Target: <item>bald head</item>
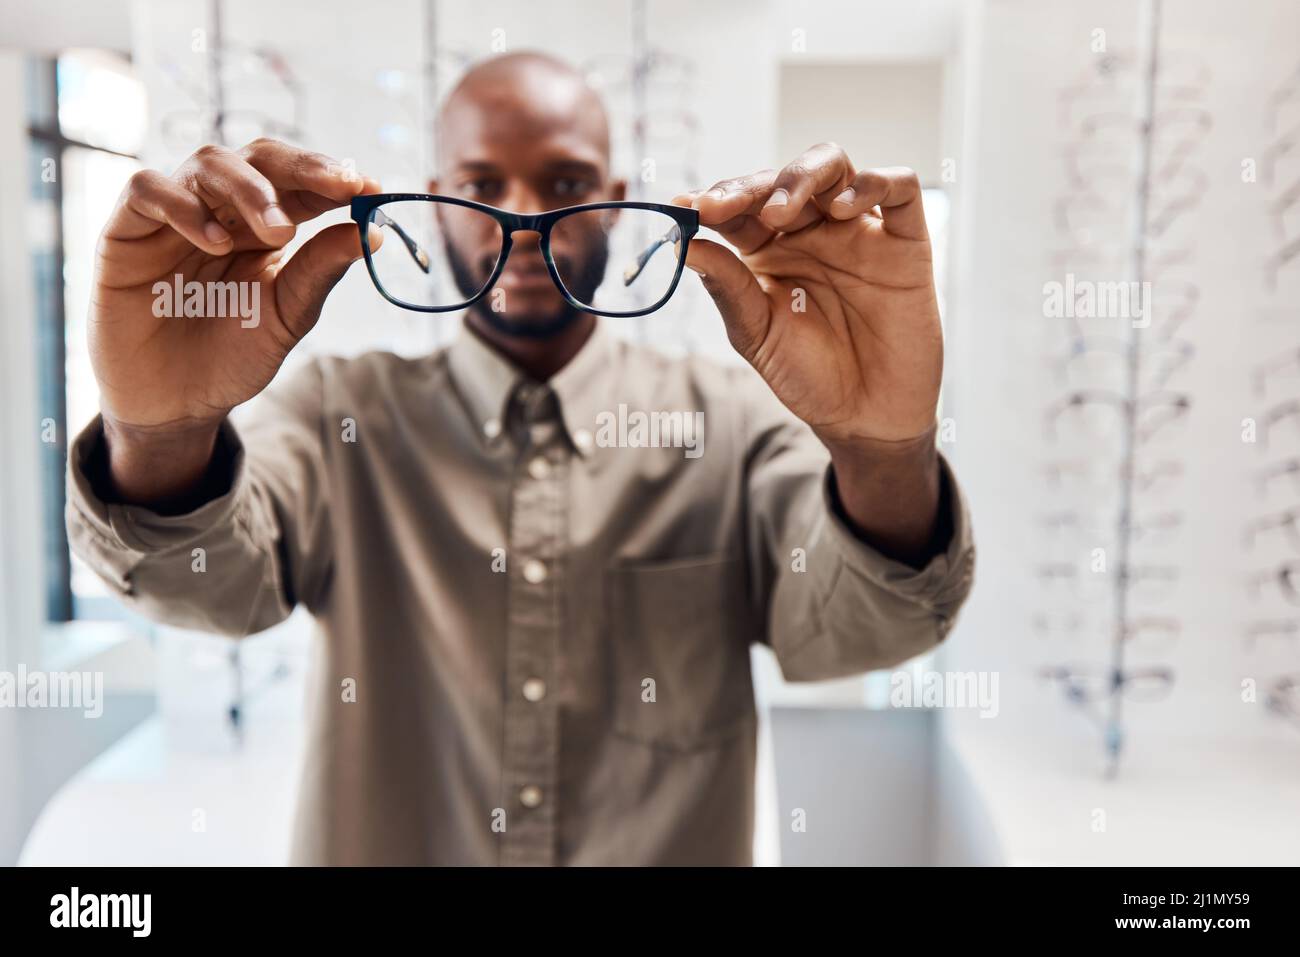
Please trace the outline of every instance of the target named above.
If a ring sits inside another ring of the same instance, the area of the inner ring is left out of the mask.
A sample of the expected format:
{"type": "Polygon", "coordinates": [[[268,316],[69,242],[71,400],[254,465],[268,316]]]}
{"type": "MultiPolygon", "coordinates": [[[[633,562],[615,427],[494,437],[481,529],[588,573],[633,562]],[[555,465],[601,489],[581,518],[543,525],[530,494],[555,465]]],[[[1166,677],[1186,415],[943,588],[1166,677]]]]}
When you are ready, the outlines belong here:
{"type": "Polygon", "coordinates": [[[607,173],[610,153],[608,119],[602,101],[578,70],[558,58],[539,52],[518,52],[494,57],[476,64],[465,73],[444,100],[437,117],[438,162],[440,171],[487,140],[522,143],[553,139],[560,145],[567,143],[601,159],[607,173]]]}

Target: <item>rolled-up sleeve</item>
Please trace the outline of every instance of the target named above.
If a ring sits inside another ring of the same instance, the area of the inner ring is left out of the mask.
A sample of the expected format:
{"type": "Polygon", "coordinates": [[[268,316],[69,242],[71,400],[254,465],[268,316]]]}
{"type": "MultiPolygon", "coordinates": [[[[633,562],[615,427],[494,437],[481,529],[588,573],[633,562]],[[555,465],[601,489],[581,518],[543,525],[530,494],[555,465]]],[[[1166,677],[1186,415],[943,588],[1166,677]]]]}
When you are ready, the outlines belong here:
{"type": "Polygon", "coordinates": [[[791,416],[770,393],[763,395],[749,381],[746,408],[747,451],[745,472],[751,576],[766,623],[765,635],[787,680],[822,680],[890,667],[933,648],[946,637],[973,584],[975,552],[966,502],[947,460],[940,455],[943,487],[942,500],[951,534],[945,550],[919,569],[889,558],[860,539],[839,515],[832,500],[830,456],[809,428],[791,416]]]}
{"type": "Polygon", "coordinates": [[[321,377],[313,362],[254,400],[248,411],[222,424],[211,468],[230,478],[224,492],[188,513],[166,516],[144,507],[106,501],[95,477],[97,456],[103,455],[103,422],[98,416],[75,439],[68,457],[66,522],[71,549],[129,606],[146,617],[162,623],[242,637],[281,622],[299,601],[316,606],[331,575],[331,554],[321,430],[321,377]]]}

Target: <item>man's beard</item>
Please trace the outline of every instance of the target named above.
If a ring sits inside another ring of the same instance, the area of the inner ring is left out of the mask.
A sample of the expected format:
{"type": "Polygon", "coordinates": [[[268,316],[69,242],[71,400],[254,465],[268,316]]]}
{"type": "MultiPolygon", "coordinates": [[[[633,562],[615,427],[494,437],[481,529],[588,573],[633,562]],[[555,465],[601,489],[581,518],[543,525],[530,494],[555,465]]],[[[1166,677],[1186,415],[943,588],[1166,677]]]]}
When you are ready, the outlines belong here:
{"type": "MultiPolygon", "coordinates": [[[[503,335],[523,338],[544,339],[558,334],[579,318],[582,312],[564,300],[556,313],[539,321],[513,320],[504,313],[495,311],[488,305],[490,294],[471,306],[470,310],[503,335]]],[[[590,303],[596,290],[603,280],[608,260],[608,246],[602,242],[592,256],[581,262],[582,268],[575,281],[565,284],[572,296],[582,302],[590,303]]],[[[462,296],[472,298],[482,288],[482,280],[476,277],[469,265],[449,241],[443,241],[452,276],[462,296]]],[[[480,274],[489,274],[495,261],[485,264],[480,274]]],[[[569,275],[573,270],[557,265],[562,275],[569,275]]]]}

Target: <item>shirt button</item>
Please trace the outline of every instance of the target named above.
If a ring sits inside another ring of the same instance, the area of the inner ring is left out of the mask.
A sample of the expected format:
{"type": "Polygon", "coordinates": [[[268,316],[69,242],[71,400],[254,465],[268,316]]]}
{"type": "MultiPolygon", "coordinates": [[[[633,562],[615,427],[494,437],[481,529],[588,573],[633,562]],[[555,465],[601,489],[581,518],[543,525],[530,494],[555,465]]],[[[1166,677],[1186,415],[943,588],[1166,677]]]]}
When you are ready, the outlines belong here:
{"type": "Polygon", "coordinates": [[[591,449],[593,442],[593,437],[590,431],[583,429],[579,429],[573,433],[573,441],[578,448],[583,451],[587,451],[591,449]]]}
{"type": "Polygon", "coordinates": [[[546,566],[540,561],[533,559],[526,562],[523,568],[523,576],[528,583],[535,584],[539,584],[547,578],[548,572],[546,566]]]}
{"type": "Polygon", "coordinates": [[[538,456],[530,461],[528,467],[528,471],[531,477],[538,480],[542,480],[546,478],[550,471],[550,464],[545,458],[538,456]]]}
{"type": "Polygon", "coordinates": [[[489,419],[483,425],[482,430],[485,437],[489,439],[495,439],[501,432],[501,423],[496,419],[489,419]]]}
{"type": "Polygon", "coordinates": [[[541,789],[534,785],[527,785],[520,790],[519,795],[520,802],[524,807],[532,809],[538,807],[542,803],[543,797],[541,789]]]}
{"type": "Polygon", "coordinates": [[[539,678],[529,678],[522,684],[522,691],[524,698],[530,702],[539,702],[544,698],[546,691],[546,686],[544,681],[539,678]]]}

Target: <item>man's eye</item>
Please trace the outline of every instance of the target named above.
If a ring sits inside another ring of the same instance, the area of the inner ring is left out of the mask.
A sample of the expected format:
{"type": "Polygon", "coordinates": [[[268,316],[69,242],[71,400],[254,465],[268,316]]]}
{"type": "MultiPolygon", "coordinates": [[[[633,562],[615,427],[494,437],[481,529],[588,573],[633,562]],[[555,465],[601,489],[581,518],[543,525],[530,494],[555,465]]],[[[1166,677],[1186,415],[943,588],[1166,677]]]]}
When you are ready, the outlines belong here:
{"type": "Polygon", "coordinates": [[[593,187],[589,181],[574,179],[560,179],[555,181],[554,188],[555,195],[568,199],[584,197],[590,193],[593,187]]]}
{"type": "Polygon", "coordinates": [[[498,180],[482,179],[468,181],[461,188],[469,197],[481,200],[489,199],[499,193],[500,184],[498,180]]]}

